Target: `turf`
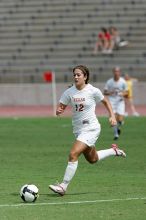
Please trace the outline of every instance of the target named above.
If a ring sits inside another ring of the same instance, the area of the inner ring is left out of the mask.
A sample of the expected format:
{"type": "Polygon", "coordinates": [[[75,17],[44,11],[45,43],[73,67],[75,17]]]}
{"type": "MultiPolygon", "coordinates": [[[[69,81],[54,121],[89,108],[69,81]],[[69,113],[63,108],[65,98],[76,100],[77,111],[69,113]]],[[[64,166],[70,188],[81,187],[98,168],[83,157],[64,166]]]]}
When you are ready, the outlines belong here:
{"type": "MultiPolygon", "coordinates": [[[[107,220],[146,220],[146,147],[145,143],[146,137],[146,117],[127,117],[123,126],[121,136],[117,143],[123,147],[127,154],[127,158],[111,157],[94,165],[88,164],[82,156],[79,159],[79,166],[75,176],[72,181],[68,189],[67,194],[63,197],[59,197],[48,189],[48,185],[57,181],[61,181],[66,167],[69,151],[74,139],[72,133],[71,118],[24,118],[18,119],[14,118],[4,119],[0,119],[0,219],[5,220],[21,220],[25,219],[34,220],[82,220],[80,219],[88,220],[92,219],[107,220]],[[19,195],[19,191],[22,185],[27,183],[32,183],[38,186],[40,195],[36,203],[27,205],[21,199],[19,195]]],[[[102,126],[102,131],[99,139],[97,143],[97,149],[104,149],[110,146],[113,141],[113,133],[111,128],[109,127],[107,118],[101,117],[99,119],[102,126]]]]}

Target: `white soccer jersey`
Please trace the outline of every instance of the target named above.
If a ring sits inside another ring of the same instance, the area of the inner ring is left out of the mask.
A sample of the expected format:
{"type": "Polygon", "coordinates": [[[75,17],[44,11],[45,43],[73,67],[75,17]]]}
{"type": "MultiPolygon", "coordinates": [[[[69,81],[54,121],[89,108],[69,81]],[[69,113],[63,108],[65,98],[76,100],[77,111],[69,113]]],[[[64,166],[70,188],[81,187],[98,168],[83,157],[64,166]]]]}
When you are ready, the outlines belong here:
{"type": "Polygon", "coordinates": [[[127,85],[125,80],[121,77],[120,78],[118,81],[116,81],[112,78],[108,80],[106,84],[104,89],[110,91],[108,92],[113,92],[113,94],[111,95],[109,95],[109,100],[112,106],[114,113],[116,113],[120,115],[124,115],[125,113],[125,104],[124,97],[120,95],[120,92],[126,91],[127,89],[127,85]]]}
{"type": "Polygon", "coordinates": [[[126,91],[127,89],[127,85],[125,80],[123,79],[125,78],[119,77],[121,78],[117,81],[116,81],[112,78],[108,80],[105,86],[104,90],[108,90],[109,92],[113,92],[113,94],[111,95],[109,95],[109,100],[112,102],[122,101],[123,100],[124,102],[124,97],[120,96],[120,92],[126,91]]]}
{"type": "Polygon", "coordinates": [[[65,105],[71,105],[72,107],[72,111],[73,115],[72,119],[73,131],[75,133],[82,131],[86,131],[98,128],[100,127],[100,125],[96,116],[95,111],[96,104],[100,102],[100,101],[104,99],[104,97],[102,93],[99,89],[94,87],[90,84],[88,84],[81,90],[79,90],[74,86],[71,87],[64,92],[60,99],[60,103],[64,104],[65,105]]]}

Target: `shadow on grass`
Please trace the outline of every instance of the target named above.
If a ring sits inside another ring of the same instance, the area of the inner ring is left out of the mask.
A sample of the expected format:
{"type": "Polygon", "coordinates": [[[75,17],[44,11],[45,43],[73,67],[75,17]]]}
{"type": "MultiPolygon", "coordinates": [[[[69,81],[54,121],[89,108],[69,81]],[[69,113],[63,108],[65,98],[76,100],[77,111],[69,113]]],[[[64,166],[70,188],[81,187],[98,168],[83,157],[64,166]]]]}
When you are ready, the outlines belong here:
{"type": "MultiPolygon", "coordinates": [[[[75,196],[84,195],[95,194],[93,195],[98,194],[100,193],[98,192],[79,192],[75,193],[67,193],[66,192],[65,197],[70,196],[75,196]]],[[[51,192],[53,193],[39,193],[39,196],[51,197],[55,198],[53,197],[63,197],[56,193],[51,192]]],[[[20,194],[18,193],[12,193],[9,195],[16,197],[20,196],[20,194]]]]}
{"type": "MultiPolygon", "coordinates": [[[[75,193],[67,193],[66,192],[65,197],[70,196],[75,196],[86,195],[95,194],[93,195],[98,194],[100,193],[98,192],[79,192],[75,193]]],[[[49,194],[45,194],[48,195],[50,197],[57,197],[55,196],[60,197],[62,197],[56,193],[52,194],[54,193],[47,193],[49,194]]],[[[41,194],[40,193],[40,195],[41,195],[41,194]]]]}

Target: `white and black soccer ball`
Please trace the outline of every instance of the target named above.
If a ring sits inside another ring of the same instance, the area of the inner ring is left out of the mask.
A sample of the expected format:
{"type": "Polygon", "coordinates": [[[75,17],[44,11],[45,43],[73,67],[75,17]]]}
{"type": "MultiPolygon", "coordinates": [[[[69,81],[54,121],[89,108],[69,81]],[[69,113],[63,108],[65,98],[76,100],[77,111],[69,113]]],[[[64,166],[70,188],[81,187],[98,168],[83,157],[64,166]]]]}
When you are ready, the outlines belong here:
{"type": "Polygon", "coordinates": [[[25,185],[21,187],[20,191],[20,195],[23,201],[26,202],[30,202],[28,203],[34,202],[36,201],[39,195],[38,192],[39,191],[37,187],[33,184],[25,184],[25,185]]]}

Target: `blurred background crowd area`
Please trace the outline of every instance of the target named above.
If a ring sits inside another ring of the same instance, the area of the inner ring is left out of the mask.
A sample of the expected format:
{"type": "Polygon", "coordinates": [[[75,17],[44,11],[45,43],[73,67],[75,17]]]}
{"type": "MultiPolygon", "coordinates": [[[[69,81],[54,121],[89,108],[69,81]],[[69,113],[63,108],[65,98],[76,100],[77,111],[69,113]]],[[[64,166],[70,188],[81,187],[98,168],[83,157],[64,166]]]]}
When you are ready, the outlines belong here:
{"type": "Polygon", "coordinates": [[[54,71],[56,75],[56,82],[70,82],[73,74],[69,74],[74,66],[80,64],[87,65],[92,73],[91,81],[96,82],[103,82],[111,76],[113,66],[120,66],[123,73],[128,72],[130,76],[138,78],[139,81],[145,81],[146,69],[146,39],[146,0],[141,0],[65,0],[0,0],[0,83],[43,83],[43,73],[48,70],[54,71]],[[110,27],[112,26],[116,27],[122,38],[129,42],[126,47],[114,48],[112,53],[93,53],[98,34],[102,27],[110,27]]]}

